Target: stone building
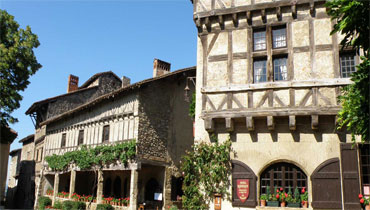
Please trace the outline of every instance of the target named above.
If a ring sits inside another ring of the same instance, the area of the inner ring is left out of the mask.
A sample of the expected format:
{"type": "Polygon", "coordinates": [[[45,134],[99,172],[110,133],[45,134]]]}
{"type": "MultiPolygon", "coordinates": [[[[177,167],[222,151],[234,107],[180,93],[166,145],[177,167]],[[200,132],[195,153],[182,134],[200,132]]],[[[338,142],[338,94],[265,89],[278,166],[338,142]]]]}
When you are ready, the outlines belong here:
{"type": "MultiPolygon", "coordinates": [[[[44,114],[38,113],[36,117],[37,127],[36,136],[41,133],[40,137],[35,137],[35,142],[39,138],[44,139],[36,144],[36,149],[41,155],[39,168],[36,161],[36,174],[39,169],[40,178],[38,182],[38,195],[45,195],[47,190],[51,188],[54,192],[53,201],[57,200],[56,193],[64,191],[65,192],[97,196],[97,203],[102,203],[101,196],[121,198],[130,197],[130,209],[137,209],[138,204],[145,204],[146,208],[161,208],[166,205],[179,204],[178,195],[181,196],[181,174],[179,170],[180,158],[193,143],[192,126],[192,121],[189,115],[189,103],[187,99],[194,91],[195,73],[195,67],[170,72],[170,64],[160,60],[154,59],[153,78],[141,81],[130,85],[127,78],[123,78],[125,82],[114,90],[73,108],[43,120],[39,120],[39,115],[44,116],[56,111],[48,107],[44,114]],[[96,174],[89,170],[82,170],[74,168],[61,172],[56,172],[47,167],[45,157],[55,154],[60,155],[68,151],[78,150],[82,145],[92,146],[112,144],[128,141],[134,139],[138,142],[136,148],[137,152],[135,161],[126,166],[118,165],[106,166],[96,174]],[[98,183],[96,188],[92,188],[94,181],[98,183]]],[[[61,102],[66,105],[69,101],[61,102]]]]}
{"type": "Polygon", "coordinates": [[[19,172],[20,167],[21,153],[21,148],[13,150],[8,154],[11,156],[9,173],[6,198],[6,208],[12,209],[15,208],[15,202],[14,200],[17,188],[19,172]]]}
{"type": "Polygon", "coordinates": [[[338,46],[343,36],[339,34],[330,35],[334,22],[326,15],[325,1],[317,0],[301,0],[297,1],[285,0],[194,0],[194,19],[198,32],[195,137],[195,142],[210,141],[210,133],[215,134],[220,140],[231,139],[233,148],[236,152],[233,158],[232,185],[232,201],[222,200],[222,209],[262,209],[259,204],[260,195],[266,193],[266,186],[273,187],[308,189],[309,209],[361,209],[357,194],[369,191],[369,145],[356,145],[352,148],[351,137],[345,130],[336,130],[336,116],[340,108],[337,98],[340,93],[340,88],[351,83],[349,78],[359,60],[358,52],[338,46]],[[237,194],[238,180],[249,180],[249,196],[244,202],[237,194]]]}
{"type": "Polygon", "coordinates": [[[19,143],[22,143],[22,148],[13,151],[8,154],[12,157],[11,161],[11,165],[8,182],[8,188],[6,200],[6,208],[27,209],[32,209],[34,204],[35,198],[35,171],[34,148],[34,135],[32,134],[20,140],[19,143]]]}

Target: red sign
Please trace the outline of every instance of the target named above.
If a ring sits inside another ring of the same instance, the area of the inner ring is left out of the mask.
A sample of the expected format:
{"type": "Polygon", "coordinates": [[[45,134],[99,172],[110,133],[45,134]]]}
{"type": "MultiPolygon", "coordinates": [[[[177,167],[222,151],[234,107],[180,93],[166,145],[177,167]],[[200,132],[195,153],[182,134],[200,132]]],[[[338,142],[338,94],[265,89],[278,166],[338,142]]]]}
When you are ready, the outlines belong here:
{"type": "Polygon", "coordinates": [[[249,179],[237,179],[237,195],[241,202],[244,203],[247,199],[249,195],[249,179]]]}

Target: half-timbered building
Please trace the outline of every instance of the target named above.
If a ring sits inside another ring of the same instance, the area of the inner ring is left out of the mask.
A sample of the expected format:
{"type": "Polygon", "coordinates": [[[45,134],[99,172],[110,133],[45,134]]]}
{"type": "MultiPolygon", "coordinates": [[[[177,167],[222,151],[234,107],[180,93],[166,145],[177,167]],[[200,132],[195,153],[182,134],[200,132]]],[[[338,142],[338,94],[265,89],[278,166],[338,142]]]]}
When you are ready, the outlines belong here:
{"type": "Polygon", "coordinates": [[[334,23],[326,13],[325,1],[317,0],[193,0],[194,10],[194,21],[198,30],[197,63],[195,142],[210,141],[210,134],[215,134],[220,140],[231,139],[233,148],[236,152],[233,158],[232,185],[232,201],[222,200],[222,209],[242,208],[263,209],[259,205],[259,197],[266,192],[267,187],[273,187],[308,189],[309,209],[361,209],[357,195],[369,186],[369,145],[357,146],[352,147],[351,136],[344,130],[336,130],[336,116],[340,108],[337,98],[340,94],[340,89],[351,82],[349,78],[359,60],[358,52],[348,49],[343,49],[339,44],[343,36],[339,34],[330,35],[334,23]],[[248,199],[241,200],[237,192],[239,178],[249,180],[248,199]]]}
{"type": "Polygon", "coordinates": [[[182,194],[181,186],[180,159],[193,143],[192,121],[189,115],[189,102],[188,98],[195,90],[193,83],[195,79],[195,67],[188,68],[170,72],[170,64],[155,58],[154,63],[153,78],[130,84],[125,85],[82,104],[45,120],[39,122],[38,127],[43,128],[42,157],[41,177],[37,194],[46,195],[48,189],[53,189],[53,201],[60,199],[56,196],[58,192],[68,192],[70,200],[74,192],[81,195],[92,195],[97,198],[97,202],[92,204],[91,209],[103,202],[102,197],[125,198],[130,197],[130,206],[117,208],[137,209],[138,205],[142,205],[146,208],[160,208],[164,206],[176,204],[181,205],[179,198],[182,194]],[[136,140],[136,158],[127,165],[115,164],[105,166],[95,174],[92,170],[82,170],[77,167],[70,167],[63,172],[55,171],[48,167],[45,158],[54,154],[61,155],[69,151],[77,150],[84,145],[91,147],[121,143],[129,140],[136,140]]]}

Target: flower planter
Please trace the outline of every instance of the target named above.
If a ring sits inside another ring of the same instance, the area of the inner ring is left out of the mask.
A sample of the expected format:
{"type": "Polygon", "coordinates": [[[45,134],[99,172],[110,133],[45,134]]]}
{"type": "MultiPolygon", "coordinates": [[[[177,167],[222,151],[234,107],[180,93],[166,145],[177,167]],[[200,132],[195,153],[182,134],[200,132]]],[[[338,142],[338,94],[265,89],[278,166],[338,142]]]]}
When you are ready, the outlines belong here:
{"type": "Polygon", "coordinates": [[[287,207],[295,207],[299,208],[300,207],[300,203],[287,203],[287,207]]]}
{"type": "Polygon", "coordinates": [[[279,205],[279,201],[267,201],[267,206],[269,206],[278,207],[279,205]]]}
{"type": "Polygon", "coordinates": [[[261,206],[266,206],[266,200],[261,200],[260,203],[261,201],[261,206]]]}
{"type": "Polygon", "coordinates": [[[286,202],[285,201],[280,203],[281,205],[281,207],[286,207],[286,202]]]}
{"type": "Polygon", "coordinates": [[[302,208],[308,208],[308,201],[302,201],[302,208]]]}

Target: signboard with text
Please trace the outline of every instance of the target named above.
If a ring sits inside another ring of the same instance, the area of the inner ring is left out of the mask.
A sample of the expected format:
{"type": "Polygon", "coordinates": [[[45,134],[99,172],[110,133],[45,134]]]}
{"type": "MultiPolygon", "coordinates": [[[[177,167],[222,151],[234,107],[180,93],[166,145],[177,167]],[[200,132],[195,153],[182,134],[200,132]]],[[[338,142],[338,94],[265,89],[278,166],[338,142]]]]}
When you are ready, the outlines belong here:
{"type": "Polygon", "coordinates": [[[249,196],[249,179],[237,179],[237,195],[241,202],[244,203],[247,199],[249,196]]]}

